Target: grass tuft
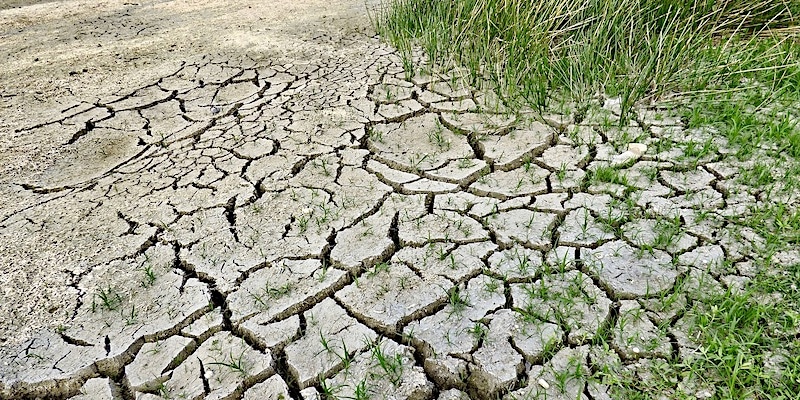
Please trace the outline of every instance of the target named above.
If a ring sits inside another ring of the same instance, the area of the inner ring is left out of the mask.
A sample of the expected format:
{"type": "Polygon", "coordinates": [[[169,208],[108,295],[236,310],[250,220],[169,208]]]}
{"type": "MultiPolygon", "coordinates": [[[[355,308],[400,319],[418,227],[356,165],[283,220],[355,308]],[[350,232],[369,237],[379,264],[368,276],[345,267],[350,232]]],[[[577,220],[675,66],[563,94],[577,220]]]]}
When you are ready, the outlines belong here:
{"type": "Polygon", "coordinates": [[[555,98],[571,97],[581,102],[599,93],[620,98],[623,120],[636,102],[678,92],[736,93],[738,88],[758,82],[765,85],[765,98],[800,89],[797,46],[793,46],[796,18],[800,13],[800,1],[732,0],[709,1],[667,0],[466,0],[444,1],[420,0],[395,0],[381,6],[372,17],[376,28],[383,38],[398,49],[409,75],[419,71],[411,58],[413,48],[421,48],[427,56],[425,66],[442,69],[465,67],[473,84],[488,81],[508,103],[531,105],[543,110],[555,98]]]}

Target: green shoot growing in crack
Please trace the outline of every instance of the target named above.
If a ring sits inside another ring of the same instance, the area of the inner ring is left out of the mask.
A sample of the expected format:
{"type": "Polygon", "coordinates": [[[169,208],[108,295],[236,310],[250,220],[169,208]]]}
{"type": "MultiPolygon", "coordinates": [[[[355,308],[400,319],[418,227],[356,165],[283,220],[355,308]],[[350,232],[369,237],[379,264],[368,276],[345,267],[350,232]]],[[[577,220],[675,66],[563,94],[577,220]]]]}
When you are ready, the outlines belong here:
{"type": "Polygon", "coordinates": [[[469,298],[466,294],[462,294],[460,289],[458,287],[454,287],[447,292],[447,300],[450,307],[450,313],[458,314],[462,312],[467,307],[471,306],[469,298]]]}
{"type": "Polygon", "coordinates": [[[380,342],[373,343],[371,350],[371,354],[373,359],[382,372],[377,378],[386,378],[396,387],[400,385],[404,368],[402,355],[399,353],[392,355],[385,354],[380,342]]]}
{"type": "Polygon", "coordinates": [[[325,378],[320,375],[319,377],[320,383],[320,387],[322,398],[326,400],[335,400],[339,398],[337,395],[344,387],[344,385],[333,385],[329,384],[325,378]]]}
{"type": "Polygon", "coordinates": [[[475,322],[474,326],[466,331],[472,336],[476,343],[477,342],[486,337],[488,330],[484,324],[480,322],[475,322]]]}
{"type": "Polygon", "coordinates": [[[342,363],[345,371],[349,371],[350,366],[353,360],[352,356],[350,354],[347,348],[346,343],[343,338],[342,341],[342,353],[340,356],[338,353],[334,353],[340,360],[342,363]]]}
{"type": "Polygon", "coordinates": [[[371,270],[367,272],[368,277],[372,277],[378,275],[379,273],[388,272],[390,267],[390,263],[386,262],[380,262],[376,264],[375,264],[371,270]]]}
{"type": "Polygon", "coordinates": [[[383,132],[382,132],[371,127],[367,127],[366,129],[366,133],[369,139],[375,141],[383,143],[383,132]]]}
{"type": "Polygon", "coordinates": [[[460,169],[465,169],[470,168],[476,165],[473,159],[467,158],[460,158],[457,163],[457,167],[460,169]]]}
{"type": "Polygon", "coordinates": [[[131,305],[131,309],[130,312],[123,312],[122,314],[125,319],[125,324],[129,326],[131,325],[135,325],[137,321],[138,316],[138,312],[136,309],[135,304],[131,305]]]}

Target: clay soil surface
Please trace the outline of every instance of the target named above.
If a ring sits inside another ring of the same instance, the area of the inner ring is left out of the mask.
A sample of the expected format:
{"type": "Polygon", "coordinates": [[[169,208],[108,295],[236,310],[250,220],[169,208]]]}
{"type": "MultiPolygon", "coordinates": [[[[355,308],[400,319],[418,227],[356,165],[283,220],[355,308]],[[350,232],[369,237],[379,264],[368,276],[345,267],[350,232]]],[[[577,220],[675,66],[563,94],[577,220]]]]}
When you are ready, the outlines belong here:
{"type": "MultiPolygon", "coordinates": [[[[796,210],[797,185],[764,194],[742,183],[753,163],[729,157],[736,149],[712,130],[690,128],[657,108],[639,109],[630,124],[620,123],[619,98],[588,98],[589,108],[545,115],[509,111],[493,93],[476,90],[457,72],[409,76],[396,52],[375,38],[363,0],[234,0],[118,1],[76,0],[0,5],[0,399],[250,399],[385,398],[412,399],[613,398],[621,376],[634,386],[661,378],[666,398],[710,398],[718,388],[704,380],[705,366],[683,371],[681,376],[653,373],[666,364],[692,365],[706,349],[698,340],[704,315],[717,313],[720,296],[736,294],[764,270],[758,255],[769,231],[740,225],[754,205],[777,200],[796,210]]],[[[770,257],[777,271],[797,268],[798,251],[780,251],[770,257]]],[[[775,348],[762,366],[768,372],[790,358],[789,350],[775,348]]],[[[796,339],[796,324],[770,330],[796,339]]]]}

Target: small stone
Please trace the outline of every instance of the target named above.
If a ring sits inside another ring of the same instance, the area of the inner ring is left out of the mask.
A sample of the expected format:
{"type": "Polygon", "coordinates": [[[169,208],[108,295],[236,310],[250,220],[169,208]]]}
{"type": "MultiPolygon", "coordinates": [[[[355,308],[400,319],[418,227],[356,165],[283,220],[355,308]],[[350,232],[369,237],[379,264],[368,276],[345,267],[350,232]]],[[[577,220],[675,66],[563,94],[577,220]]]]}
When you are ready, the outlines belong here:
{"type": "Polygon", "coordinates": [[[708,390],[704,389],[697,392],[695,396],[698,399],[705,399],[710,398],[714,395],[708,390]]]}
{"type": "Polygon", "coordinates": [[[630,143],[628,147],[628,151],[633,153],[638,156],[639,156],[643,155],[646,151],[648,147],[644,144],[638,143],[630,143]]]}
{"type": "Polygon", "coordinates": [[[550,386],[547,382],[547,381],[542,378],[539,378],[537,382],[542,388],[546,390],[549,389],[550,386]]]}

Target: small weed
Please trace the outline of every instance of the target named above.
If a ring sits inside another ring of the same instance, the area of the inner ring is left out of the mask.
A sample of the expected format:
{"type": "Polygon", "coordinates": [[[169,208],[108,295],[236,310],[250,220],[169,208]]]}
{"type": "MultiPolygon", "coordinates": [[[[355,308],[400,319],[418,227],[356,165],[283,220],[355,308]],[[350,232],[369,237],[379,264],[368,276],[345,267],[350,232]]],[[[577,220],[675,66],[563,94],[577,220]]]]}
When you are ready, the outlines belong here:
{"type": "Polygon", "coordinates": [[[372,359],[376,362],[378,367],[384,372],[380,376],[387,379],[396,387],[399,386],[401,382],[404,368],[402,355],[399,353],[392,355],[385,354],[379,341],[372,345],[371,351],[372,359]]]}
{"type": "Polygon", "coordinates": [[[95,293],[92,298],[92,312],[95,312],[98,307],[103,308],[106,310],[111,311],[117,310],[121,305],[123,300],[119,293],[115,289],[110,286],[105,288],[101,287],[95,293]]]}
{"type": "Polygon", "coordinates": [[[381,131],[377,130],[372,127],[367,127],[366,130],[367,135],[369,139],[375,141],[383,143],[383,134],[381,131]]]}
{"type": "Polygon", "coordinates": [[[362,380],[355,386],[354,395],[354,400],[368,400],[370,397],[366,384],[366,380],[362,380]]]}
{"type": "Polygon", "coordinates": [[[142,268],[145,276],[144,280],[141,282],[143,287],[149,287],[153,285],[155,283],[156,279],[156,275],[152,265],[148,264],[142,268]]]}
{"type": "Polygon", "coordinates": [[[297,219],[298,227],[301,234],[306,232],[308,228],[308,223],[310,219],[310,215],[304,214],[297,217],[297,219]]]}
{"type": "Polygon", "coordinates": [[[467,331],[470,335],[472,335],[475,342],[478,342],[484,338],[488,332],[488,328],[483,324],[477,321],[472,328],[467,331]]]}
{"type": "Polygon", "coordinates": [[[457,287],[453,287],[452,289],[447,292],[447,300],[450,307],[450,313],[457,314],[463,312],[465,308],[471,306],[468,296],[460,292],[462,291],[457,287]]]}
{"type": "Polygon", "coordinates": [[[373,268],[366,274],[370,277],[373,277],[381,273],[388,273],[388,272],[390,268],[390,263],[383,261],[385,262],[380,262],[374,265],[373,268]]]}
{"type": "Polygon", "coordinates": [[[131,305],[131,309],[130,312],[126,312],[122,314],[125,320],[125,324],[128,326],[135,325],[137,322],[138,313],[136,309],[135,305],[131,305]]]}
{"type": "Polygon", "coordinates": [[[345,386],[340,384],[338,385],[330,385],[324,377],[320,375],[320,386],[322,398],[326,400],[338,400],[339,398],[337,395],[345,386]]]}
{"type": "Polygon", "coordinates": [[[276,300],[290,294],[294,287],[293,283],[288,283],[278,286],[272,286],[268,280],[261,289],[256,293],[250,293],[250,297],[261,307],[268,308],[271,300],[276,300]]]}
{"type": "Polygon", "coordinates": [[[210,362],[209,365],[216,365],[226,367],[240,375],[241,377],[245,377],[248,375],[250,367],[244,357],[245,350],[243,350],[238,356],[234,356],[233,352],[230,352],[227,356],[223,356],[221,361],[210,362]]]}
{"type": "Polygon", "coordinates": [[[457,167],[460,169],[465,169],[470,168],[476,165],[474,161],[472,159],[468,158],[460,158],[457,163],[457,167]]]}
{"type": "Polygon", "coordinates": [[[484,290],[485,290],[489,293],[498,293],[501,287],[499,281],[494,279],[491,279],[484,283],[484,290]]]}
{"type": "Polygon", "coordinates": [[[428,133],[428,138],[431,143],[435,145],[441,150],[449,150],[451,145],[450,141],[444,137],[444,129],[439,120],[436,120],[435,127],[433,131],[428,133]]]}
{"type": "Polygon", "coordinates": [[[609,183],[621,185],[628,186],[627,178],[623,175],[616,169],[612,167],[602,166],[595,169],[591,172],[591,181],[597,183],[609,183]]]}

